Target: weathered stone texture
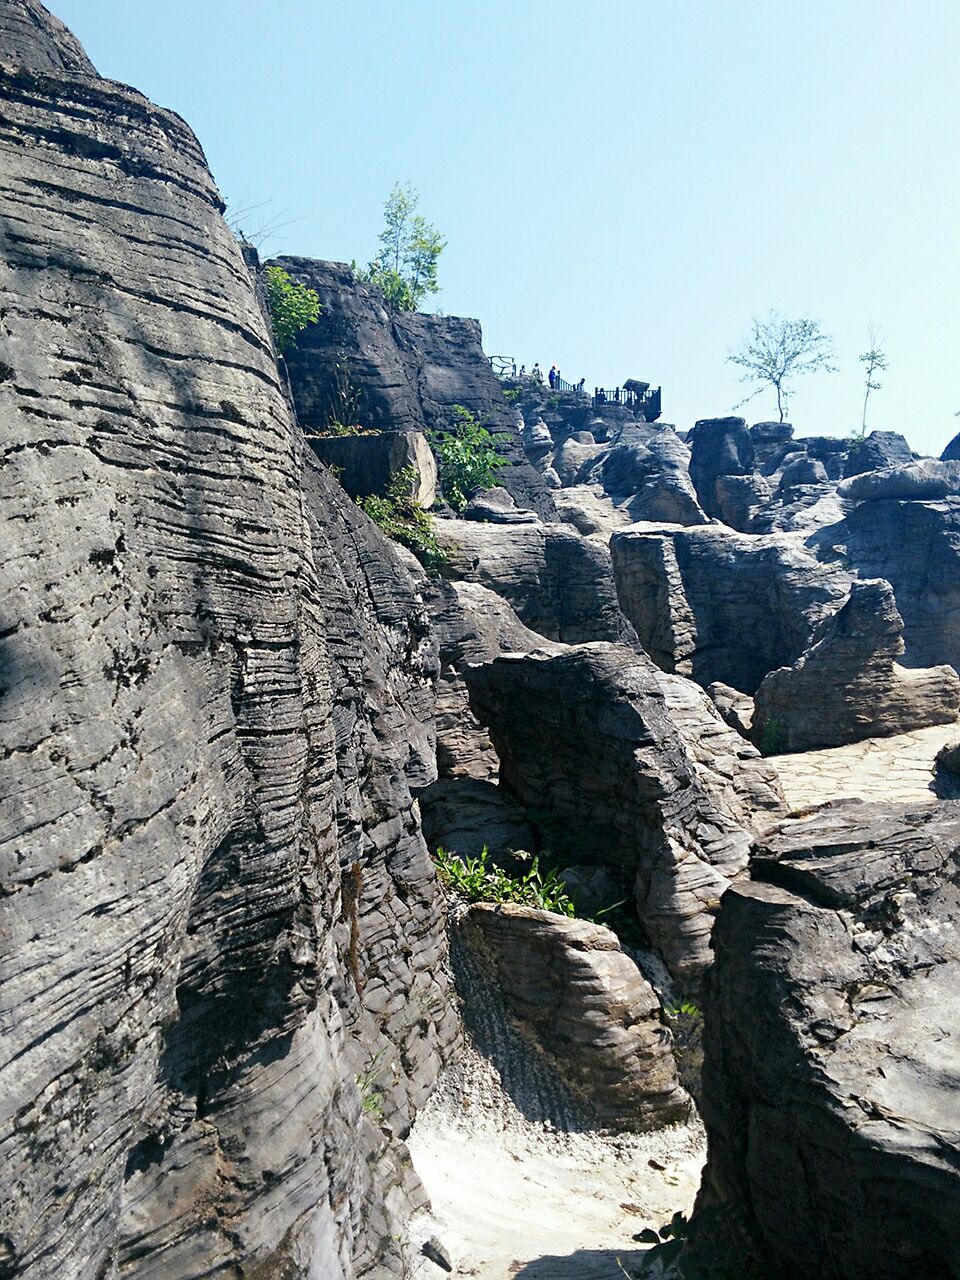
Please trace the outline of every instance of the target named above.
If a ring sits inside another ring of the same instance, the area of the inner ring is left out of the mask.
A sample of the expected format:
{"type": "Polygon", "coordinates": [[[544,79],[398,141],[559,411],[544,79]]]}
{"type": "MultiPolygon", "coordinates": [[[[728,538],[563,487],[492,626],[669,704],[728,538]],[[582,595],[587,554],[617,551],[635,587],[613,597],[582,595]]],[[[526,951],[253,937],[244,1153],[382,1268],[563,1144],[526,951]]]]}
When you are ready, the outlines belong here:
{"type": "Polygon", "coordinates": [[[493,971],[509,1010],[523,1022],[549,1057],[559,1077],[595,1112],[601,1124],[617,1129],[642,1131],[688,1118],[691,1104],[677,1077],[670,1032],[662,1022],[658,998],[633,961],[621,949],[614,933],[600,925],[514,904],[476,904],[456,925],[462,942],[484,958],[493,971]]]}
{"type": "Polygon", "coordinates": [[[507,402],[483,352],[479,322],[467,318],[387,311],[379,288],[357,281],[348,265],[303,258],[280,258],[277,263],[320,295],[324,323],[309,327],[299,338],[297,349],[287,354],[287,365],[299,418],[307,432],[320,431],[329,420],[339,386],[345,377],[358,396],[358,414],[364,426],[393,431],[448,429],[452,425],[455,405],[463,405],[497,436],[496,449],[511,463],[500,470],[497,481],[508,489],[519,507],[534,511],[544,519],[557,519],[546,485],[524,455],[516,412],[507,402]]]}
{"type": "Polygon", "coordinates": [[[960,713],[960,679],[950,666],[911,670],[901,667],[897,660],[904,653],[903,625],[889,584],[882,580],[863,580],[852,583],[850,598],[827,623],[818,641],[792,665],[769,673],[755,694],[751,737],[764,750],[785,752],[838,746],[867,738],[899,734],[930,725],[954,723],[960,713]]]}
{"type": "MultiPolygon", "coordinates": [[[[639,920],[676,975],[694,980],[708,963],[712,914],[726,885],[746,867],[751,836],[743,799],[752,787],[738,776],[757,755],[721,722],[705,694],[695,693],[699,702],[684,715],[678,710],[687,690],[663,691],[659,674],[646,657],[621,646],[591,643],[556,654],[507,655],[465,671],[474,712],[488,727],[501,761],[501,784],[528,806],[544,814],[553,851],[566,860],[607,865],[634,882],[639,920]],[[713,734],[730,756],[710,745],[713,734]]],[[[772,807],[781,803],[773,769],[758,762],[768,797],[772,807]]]]}
{"type": "Polygon", "coordinates": [[[610,541],[614,572],[621,608],[635,628],[643,648],[662,669],[691,677],[703,686],[719,681],[751,695],[769,671],[794,661],[810,643],[823,619],[836,610],[847,594],[851,573],[819,563],[795,535],[744,536],[720,527],[689,529],[640,525],[614,533],[610,541]]]}
{"type": "Polygon", "coordinates": [[[714,932],[715,963],[707,982],[702,1108],[709,1132],[709,1157],[702,1198],[747,1205],[770,1255],[769,1275],[816,1280],[893,1280],[960,1276],[960,1139],[955,1102],[960,1082],[960,1024],[956,994],[960,970],[958,871],[960,805],[950,801],[920,809],[843,801],[786,824],[760,848],[752,882],[741,882],[727,891],[714,932]]]}
{"type": "Polygon", "coordinates": [[[302,485],[303,447],[287,411],[264,318],[195,139],[181,120],[117,84],[51,70],[77,63],[59,27],[33,5],[4,8],[42,22],[31,65],[6,69],[1,85],[4,350],[0,410],[3,433],[2,808],[0,812],[4,931],[0,1143],[3,1178],[3,1267],[26,1280],[258,1274],[399,1275],[398,1215],[418,1193],[389,1130],[401,1133],[436,1071],[448,1025],[435,883],[406,783],[427,778],[429,645],[406,617],[417,606],[378,543],[376,592],[342,578],[320,527],[332,518],[321,487],[308,515],[302,485]],[[354,1077],[385,1037],[397,1049],[384,1080],[385,1133],[363,1117],[354,1077]],[[358,800],[354,775],[370,772],[371,790],[358,800]]]}

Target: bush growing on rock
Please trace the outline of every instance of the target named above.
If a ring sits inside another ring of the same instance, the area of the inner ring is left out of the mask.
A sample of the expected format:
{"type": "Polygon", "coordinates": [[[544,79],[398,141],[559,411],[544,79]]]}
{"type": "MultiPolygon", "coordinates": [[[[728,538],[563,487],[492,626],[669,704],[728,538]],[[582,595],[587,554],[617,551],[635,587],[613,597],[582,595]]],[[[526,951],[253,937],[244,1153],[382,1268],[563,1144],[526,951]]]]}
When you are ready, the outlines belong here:
{"type": "Polygon", "coordinates": [[[439,462],[441,483],[445,499],[455,511],[462,512],[472,495],[478,490],[490,488],[496,483],[498,471],[509,463],[496,452],[495,436],[482,425],[471,412],[461,405],[454,405],[452,427],[431,432],[431,443],[439,462]]]}
{"type": "Polygon", "coordinates": [[[321,311],[318,293],[306,286],[295,282],[283,268],[276,266],[267,266],[264,271],[266,295],[274,337],[278,350],[282,353],[296,347],[296,338],[308,325],[317,321],[321,311]]]}
{"type": "Polygon", "coordinates": [[[463,858],[440,847],[435,854],[440,878],[452,891],[469,902],[514,903],[571,917],[575,915],[574,903],[567,894],[564,882],[559,879],[555,870],[541,871],[538,856],[522,851],[513,852],[512,857],[528,867],[514,876],[491,861],[488,848],[484,845],[479,855],[463,858]]]}
{"type": "Polygon", "coordinates": [[[411,494],[416,480],[416,469],[408,466],[395,474],[385,496],[373,495],[357,500],[364,513],[377,524],[384,533],[410,549],[426,568],[434,568],[447,558],[437,540],[431,515],[411,494]]]}

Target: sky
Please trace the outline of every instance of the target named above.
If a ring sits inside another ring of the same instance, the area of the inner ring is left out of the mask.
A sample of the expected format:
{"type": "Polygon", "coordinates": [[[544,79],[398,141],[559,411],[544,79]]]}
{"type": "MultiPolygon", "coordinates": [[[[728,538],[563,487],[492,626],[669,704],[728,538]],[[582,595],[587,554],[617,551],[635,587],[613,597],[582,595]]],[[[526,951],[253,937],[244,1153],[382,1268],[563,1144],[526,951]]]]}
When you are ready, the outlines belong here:
{"type": "MultiPolygon", "coordinates": [[[[228,206],[250,236],[269,229],[260,251],[366,263],[376,252],[384,199],[396,182],[411,183],[420,192],[420,210],[446,237],[434,310],[480,318],[486,351],[611,387],[632,376],[663,387],[663,419],[685,430],[700,418],[726,414],[750,392],[726,357],[744,343],[755,316],[812,317],[833,337],[838,371],[798,379],[789,414],[798,434],[848,435],[860,428],[869,330],[877,331],[889,365],[870,401],[868,427],[902,431],[916,450],[937,454],[960,428],[960,290],[959,3],[951,0],[441,0],[45,0],[82,41],[101,74],[129,83],[184,117],[197,133],[228,206]]],[[[765,391],[740,409],[749,422],[776,418],[774,399],[765,391]]]]}

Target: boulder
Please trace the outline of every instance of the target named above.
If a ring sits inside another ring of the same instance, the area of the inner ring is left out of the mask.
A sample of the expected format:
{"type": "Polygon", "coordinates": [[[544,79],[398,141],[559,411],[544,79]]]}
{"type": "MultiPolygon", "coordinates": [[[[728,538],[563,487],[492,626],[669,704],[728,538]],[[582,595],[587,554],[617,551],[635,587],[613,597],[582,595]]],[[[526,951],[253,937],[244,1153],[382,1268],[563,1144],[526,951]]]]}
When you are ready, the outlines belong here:
{"type": "Polygon", "coordinates": [[[709,685],[707,692],[713,701],[721,717],[725,723],[734,729],[745,738],[749,740],[754,711],[754,702],[750,696],[718,681],[709,685]]]}
{"type": "Polygon", "coordinates": [[[754,465],[761,474],[768,475],[777,470],[786,454],[797,448],[797,443],[793,439],[793,425],[785,422],[761,422],[750,427],[750,438],[754,448],[754,465]]]}
{"type": "Polygon", "coordinates": [[[447,557],[440,570],[447,580],[479,583],[503,597],[512,607],[523,624],[548,639],[568,643],[603,640],[637,643],[632,631],[619,609],[608,549],[582,537],[567,525],[531,523],[506,526],[441,518],[435,522],[436,536],[447,557]]]}
{"type": "Polygon", "coordinates": [[[845,478],[867,472],[911,464],[914,460],[912,452],[905,438],[898,433],[874,430],[863,441],[847,442],[848,453],[844,464],[843,474],[845,478]]]}
{"type": "Polygon", "coordinates": [[[960,495],[960,462],[944,462],[931,459],[924,459],[908,464],[860,473],[842,481],[838,488],[839,497],[858,502],[889,499],[903,501],[934,500],[960,495]]]}
{"type": "Polygon", "coordinates": [[[883,578],[891,583],[904,627],[903,666],[928,667],[947,662],[960,670],[960,497],[950,497],[937,501],[902,501],[887,499],[859,503],[840,521],[811,534],[806,545],[825,561],[841,565],[844,572],[853,569],[863,578],[883,578]]]}
{"type": "Polygon", "coordinates": [[[552,465],[564,486],[578,483],[579,473],[604,451],[604,446],[596,444],[592,438],[589,444],[577,441],[574,437],[569,437],[555,452],[552,465]]]}
{"type": "Polygon", "coordinates": [[[489,730],[501,761],[501,785],[534,810],[556,860],[605,866],[633,885],[640,923],[676,977],[694,982],[709,962],[709,937],[713,912],[726,885],[746,868],[751,836],[749,798],[766,790],[770,805],[783,806],[774,773],[747,744],[721,722],[707,696],[687,681],[665,679],[645,656],[614,644],[589,644],[552,654],[507,655],[464,671],[473,709],[489,730]]]}
{"type": "Polygon", "coordinates": [[[596,538],[605,548],[613,531],[633,523],[631,516],[605,493],[599,484],[572,486],[557,492],[554,496],[561,520],[577,529],[583,536],[596,538]]]}
{"type": "Polygon", "coordinates": [[[437,467],[432,451],[423,433],[414,431],[372,433],[349,436],[308,436],[307,440],[315,455],[330,468],[348,494],[354,499],[386,494],[396,476],[402,472],[410,474],[410,483],[404,487],[407,494],[429,509],[437,498],[437,467]]]}
{"type": "Polygon", "coordinates": [[[603,926],[515,904],[480,904],[472,906],[456,925],[458,939],[480,957],[496,979],[506,1005],[551,1060],[556,1073],[605,1128],[640,1132],[685,1120],[692,1105],[677,1076],[670,1033],[662,1020],[658,998],[631,958],[622,951],[615,935],[603,926]]]}
{"type": "Polygon", "coordinates": [[[510,493],[501,486],[495,486],[489,489],[479,491],[469,500],[462,513],[462,519],[500,524],[511,524],[534,523],[538,520],[533,512],[519,509],[510,493]]]}
{"type": "Polygon", "coordinates": [[[683,529],[672,526],[638,525],[613,533],[611,547],[614,575],[622,610],[633,625],[645,651],[665,670],[690,676],[704,687],[718,680],[751,695],[769,671],[792,662],[809,646],[819,625],[847,596],[851,573],[819,563],[797,535],[778,534],[750,537],[719,526],[683,529]]]}
{"type": "Polygon", "coordinates": [[[701,1108],[710,1139],[700,1203],[726,1202],[747,1209],[768,1255],[765,1274],[814,1280],[903,1280],[907,1277],[957,1277],[960,1254],[960,1188],[956,1099],[960,1085],[960,1022],[956,994],[960,980],[960,802],[921,807],[842,801],[786,823],[759,846],[751,881],[740,881],[725,894],[714,934],[715,961],[706,992],[701,1108]]]}
{"type": "Polygon", "coordinates": [[[665,424],[633,425],[623,428],[609,447],[598,459],[581,470],[579,483],[599,483],[616,504],[628,512],[631,519],[665,521],[688,525],[705,524],[708,519],[697,500],[689,472],[690,452],[671,427],[665,424]]]}
{"type": "Polygon", "coordinates": [[[818,639],[793,665],[769,673],[755,694],[752,739],[764,752],[788,752],[838,746],[868,738],[893,735],[936,724],[951,724],[960,714],[960,679],[950,666],[910,670],[896,663],[904,649],[902,620],[897,611],[892,588],[884,580],[863,580],[852,583],[849,599],[824,626],[818,639]]]}
{"type": "Polygon", "coordinates": [[[748,475],[753,472],[755,459],[753,443],[744,419],[739,417],[698,420],[688,436],[690,451],[690,472],[700,505],[709,517],[722,518],[716,488],[717,477],[731,475],[748,475]]]}
{"type": "Polygon", "coordinates": [[[717,511],[724,524],[740,532],[752,532],[758,515],[769,506],[773,490],[770,481],[756,473],[741,475],[726,475],[717,477],[714,488],[717,511]]]}
{"type": "Polygon", "coordinates": [[[935,769],[941,772],[960,777],[960,741],[949,744],[940,749],[935,758],[935,769]]]}
{"type": "Polygon", "coordinates": [[[830,480],[839,480],[844,474],[844,468],[849,447],[849,440],[844,438],[825,436],[801,437],[795,441],[796,446],[803,448],[809,456],[822,462],[830,480]]]}
{"type": "Polygon", "coordinates": [[[800,455],[787,463],[780,473],[778,489],[779,493],[786,493],[801,486],[824,484],[828,479],[826,470],[819,460],[800,455]]]}

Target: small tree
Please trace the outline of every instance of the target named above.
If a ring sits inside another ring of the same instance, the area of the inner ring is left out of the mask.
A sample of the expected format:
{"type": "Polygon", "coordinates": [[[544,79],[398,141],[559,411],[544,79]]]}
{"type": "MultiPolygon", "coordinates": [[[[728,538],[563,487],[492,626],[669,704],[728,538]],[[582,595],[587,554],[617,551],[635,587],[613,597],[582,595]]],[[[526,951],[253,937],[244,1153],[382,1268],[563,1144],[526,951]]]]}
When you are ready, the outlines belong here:
{"type": "Polygon", "coordinates": [[[361,278],[378,285],[383,291],[388,305],[397,311],[415,310],[427,295],[439,291],[437,275],[439,257],[446,244],[438,231],[417,212],[419,195],[411,185],[396,184],[384,205],[385,226],[379,238],[381,246],[380,252],[364,272],[359,273],[361,278]]]}
{"type": "Polygon", "coordinates": [[[444,497],[455,511],[462,512],[475,491],[492,487],[496,482],[499,470],[510,463],[500,456],[495,447],[496,437],[476,420],[473,414],[462,405],[454,405],[452,427],[431,432],[431,443],[439,461],[440,476],[444,497]]]}
{"type": "Polygon", "coordinates": [[[886,370],[888,366],[886,355],[880,344],[880,336],[872,327],[868,331],[870,345],[868,350],[859,356],[859,361],[866,366],[865,377],[865,392],[863,406],[861,433],[861,438],[866,437],[867,427],[867,408],[870,392],[881,389],[882,385],[875,375],[886,370]]]}
{"type": "Polygon", "coordinates": [[[275,340],[278,350],[283,353],[297,346],[296,338],[308,325],[317,321],[321,310],[318,294],[312,289],[293,280],[285,270],[277,266],[267,266],[264,271],[266,295],[275,340]]]}
{"type": "Polygon", "coordinates": [[[740,381],[760,383],[756,390],[735,407],[748,403],[769,384],[776,392],[780,423],[784,421],[791,390],[790,384],[795,377],[818,371],[834,372],[832,339],[821,330],[817,321],[804,318],[790,320],[771,312],[766,320],[753,319],[751,337],[742,349],[728,355],[727,360],[743,369],[740,381]]]}

